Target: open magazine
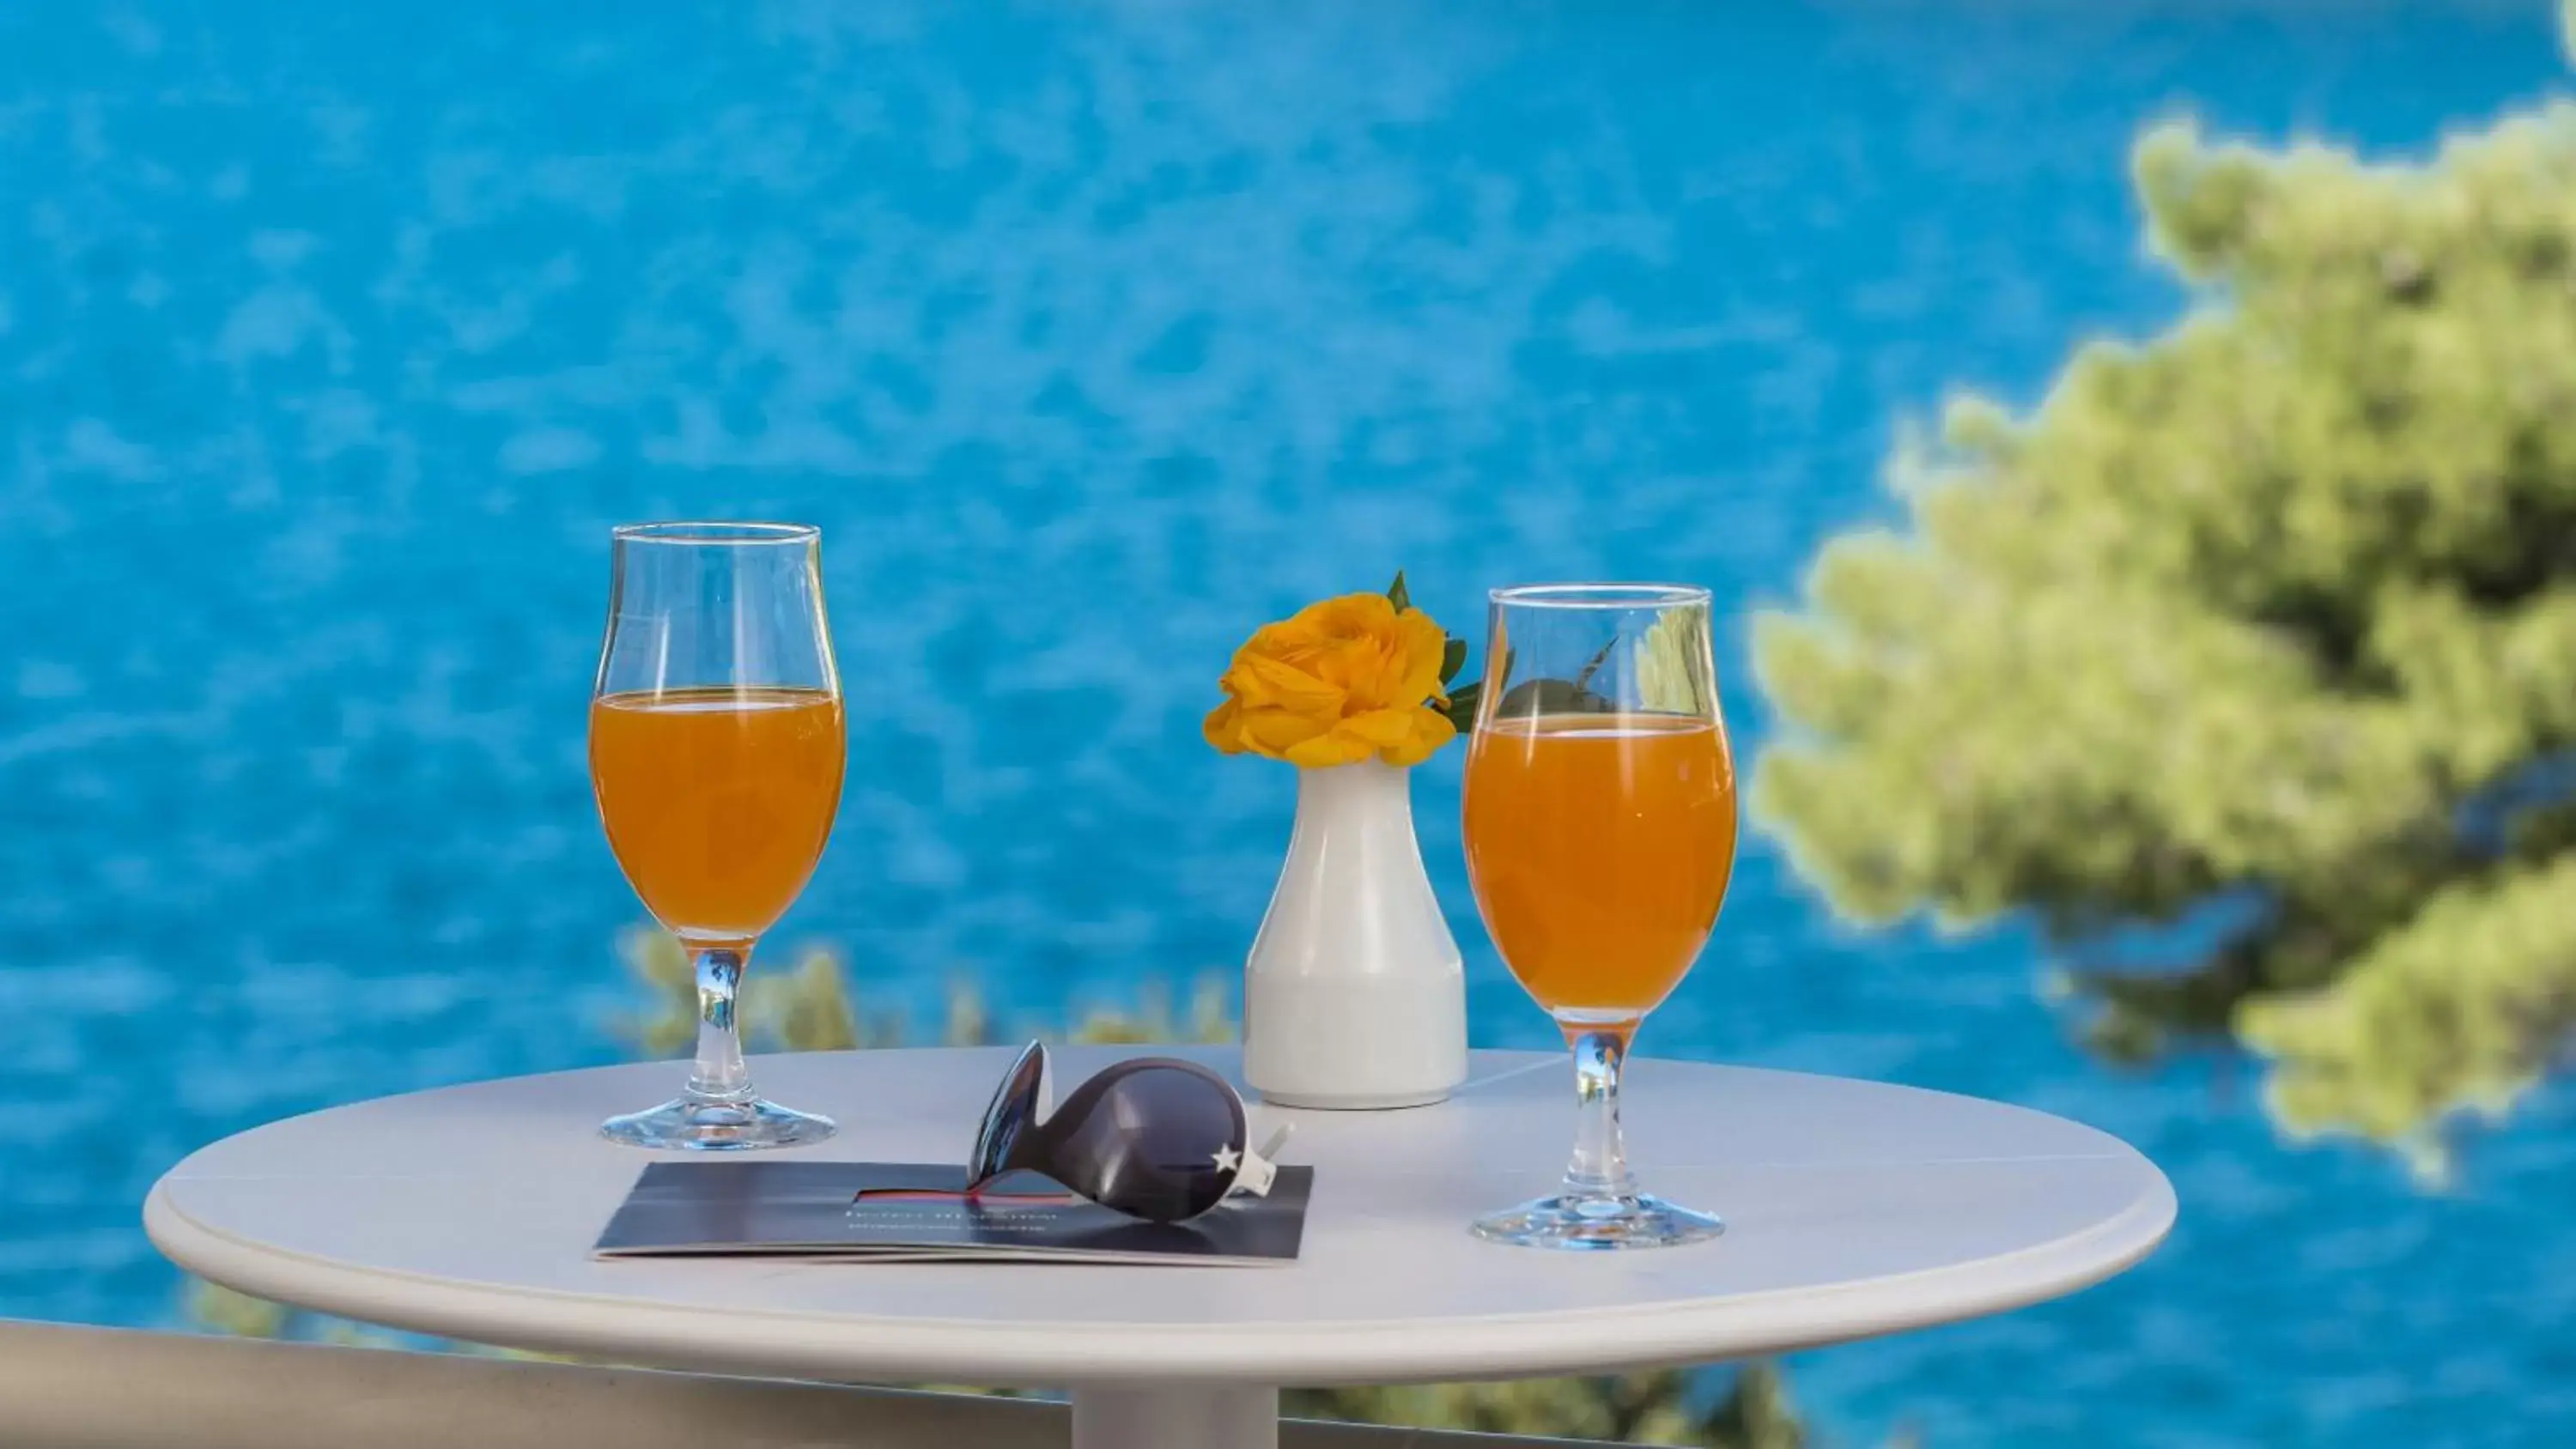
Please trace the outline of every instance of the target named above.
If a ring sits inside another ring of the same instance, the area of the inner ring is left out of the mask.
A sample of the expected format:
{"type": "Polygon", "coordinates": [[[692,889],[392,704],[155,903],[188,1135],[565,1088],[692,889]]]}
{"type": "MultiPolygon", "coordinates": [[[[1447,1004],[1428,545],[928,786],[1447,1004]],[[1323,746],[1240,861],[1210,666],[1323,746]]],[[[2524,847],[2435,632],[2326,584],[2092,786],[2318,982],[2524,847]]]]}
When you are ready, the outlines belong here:
{"type": "Polygon", "coordinates": [[[1142,1221],[1089,1202],[1034,1174],[1010,1174],[969,1198],[964,1168],[955,1166],[798,1161],[693,1161],[647,1165],[593,1248],[601,1258],[787,1256],[816,1261],[1042,1261],[1231,1266],[1285,1263],[1296,1259],[1313,1178],[1310,1167],[1282,1167],[1266,1196],[1239,1195],[1201,1217],[1177,1225],[1142,1221]]]}

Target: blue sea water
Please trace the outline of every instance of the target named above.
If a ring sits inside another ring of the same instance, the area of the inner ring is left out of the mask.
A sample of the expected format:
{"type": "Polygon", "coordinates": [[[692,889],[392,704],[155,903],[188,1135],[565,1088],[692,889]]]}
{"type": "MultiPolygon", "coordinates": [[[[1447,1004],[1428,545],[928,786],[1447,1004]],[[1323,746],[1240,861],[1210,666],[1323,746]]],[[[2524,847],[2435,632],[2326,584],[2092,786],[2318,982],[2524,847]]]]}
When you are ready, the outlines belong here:
{"type": "MultiPolygon", "coordinates": [[[[594,827],[581,753],[612,521],[653,516],[788,516],[822,523],[832,623],[851,693],[852,778],[830,855],[779,939],[844,947],[871,1004],[930,1021],[952,979],[1042,1018],[1239,964],[1285,842],[1289,772],[1209,754],[1196,730],[1226,652],[1253,623],[1406,569],[1423,604],[1470,634],[1487,584],[1553,576],[1684,577],[1718,589],[1728,709],[1749,752],[1770,728],[1744,670],[1744,620],[1788,599],[1822,539],[1891,516],[1877,473],[1897,430],[1962,386],[2027,401],[2079,340],[2160,326],[2180,300],[2141,253],[2124,154],[2141,124],[2181,112],[2253,137],[2322,135],[2400,156],[2566,84],[2546,4],[1357,4],[233,4],[0,6],[0,1015],[13,1098],[0,1139],[0,1314],[159,1325],[177,1287],[135,1222],[149,1181],[193,1146],[280,1114],[442,1082],[614,1060],[626,988],[611,940],[638,913],[594,827]]],[[[2040,946],[2012,925],[1961,937],[1846,929],[1757,841],[1706,962],[1647,1033],[1648,1050],[1872,1076],[2014,1099],[2117,1131],[2167,1165],[2185,1206],[2171,1246],[2111,1286],[1993,1321],[1800,1356],[1796,1387],[1837,1443],[1911,1426],[1935,1445],[2523,1444],[2576,1435],[2576,1094],[2550,1090],[2477,1142],[2456,1189],[2430,1195],[2367,1151],[2278,1141],[2243,1063],[2207,1057],[2124,1075],[2083,1057],[2039,994],[2040,946]]],[[[1548,1036],[1483,940],[1457,863],[1455,758],[1420,772],[1424,845],[1468,953],[1479,1042],[1535,1046],[1548,1036]]]]}

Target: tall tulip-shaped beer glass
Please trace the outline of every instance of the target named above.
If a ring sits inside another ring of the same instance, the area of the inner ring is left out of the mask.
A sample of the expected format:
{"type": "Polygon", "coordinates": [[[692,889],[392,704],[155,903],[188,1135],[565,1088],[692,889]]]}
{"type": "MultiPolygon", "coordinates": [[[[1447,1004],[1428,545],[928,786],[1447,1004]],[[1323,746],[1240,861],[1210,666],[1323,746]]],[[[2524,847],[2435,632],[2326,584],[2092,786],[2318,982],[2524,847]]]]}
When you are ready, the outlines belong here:
{"type": "Polygon", "coordinates": [[[1620,1068],[1634,1033],[1693,966],[1720,911],[1738,842],[1735,778],[1714,684],[1708,592],[1692,587],[1582,584],[1510,588],[1493,593],[1486,670],[1465,772],[1464,843],[1475,896],[1496,947],[1521,986],[1554,1018],[1574,1053],[1581,1125],[1571,1163],[1558,1193],[1478,1220],[1473,1229],[1487,1239],[1554,1249],[1617,1249],[1685,1243],[1720,1233],[1718,1218],[1644,1194],[1627,1167],[1619,1114],[1620,1068]]]}
{"type": "Polygon", "coordinates": [[[695,1064],[682,1095],[664,1105],[606,1121],[604,1135],[636,1147],[740,1151],[812,1142],[832,1135],[832,1121],[764,1101],[752,1088],[736,1022],[737,993],[754,944],[798,897],[818,861],[838,808],[846,754],[842,698],[825,622],[819,575],[819,531],[799,524],[670,523],[626,526],[614,530],[611,611],[590,713],[590,764],[599,811],[613,852],[644,906],[686,949],[695,967],[699,1021],[695,1064]]]}

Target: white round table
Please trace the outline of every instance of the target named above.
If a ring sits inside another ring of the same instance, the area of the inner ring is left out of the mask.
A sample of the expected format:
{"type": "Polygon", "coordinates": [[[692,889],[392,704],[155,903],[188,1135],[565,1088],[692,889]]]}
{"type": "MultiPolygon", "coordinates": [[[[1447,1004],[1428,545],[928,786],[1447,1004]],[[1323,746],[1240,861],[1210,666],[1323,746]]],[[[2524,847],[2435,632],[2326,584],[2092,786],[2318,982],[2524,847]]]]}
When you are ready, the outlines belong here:
{"type": "MultiPolygon", "coordinates": [[[[1547,1191],[1560,1172],[1575,1127],[1570,1065],[1554,1054],[1476,1053],[1470,1085],[1442,1106],[1378,1113],[1291,1112],[1256,1105],[1256,1133],[1291,1117],[1298,1129],[1283,1157],[1317,1172],[1300,1261],[1290,1266],[1231,1268],[593,1260],[590,1246],[650,1156],[598,1138],[599,1120],[667,1095],[685,1068],[662,1062],[472,1084],[341,1107],[260,1127],[197,1151],[155,1185],[144,1213],[153,1242],[179,1265],[246,1293],[363,1320],[483,1343],[678,1368],[850,1381],[937,1381],[1072,1389],[1076,1445],[1224,1449],[1276,1443],[1277,1386],[1598,1373],[1770,1353],[1993,1313],[2067,1293],[2122,1271],[2156,1247],[2176,1215],[2171,1186],[2147,1159],[2108,1135],[2049,1115],[1980,1100],[1852,1080],[1646,1059],[1630,1062],[1624,1096],[1632,1161],[1649,1189],[1726,1217],[1726,1235],[1701,1245],[1611,1254],[1556,1253],[1484,1243],[1465,1230],[1472,1215],[1547,1191]]],[[[775,1099],[837,1117],[840,1135],[796,1153],[816,1159],[959,1162],[1011,1048],[809,1054],[760,1058],[754,1076],[775,1099]]],[[[1060,1091],[1125,1051],[1069,1047],[1056,1062],[1060,1091]]],[[[1233,1052],[1189,1052],[1231,1073],[1233,1052]]]]}

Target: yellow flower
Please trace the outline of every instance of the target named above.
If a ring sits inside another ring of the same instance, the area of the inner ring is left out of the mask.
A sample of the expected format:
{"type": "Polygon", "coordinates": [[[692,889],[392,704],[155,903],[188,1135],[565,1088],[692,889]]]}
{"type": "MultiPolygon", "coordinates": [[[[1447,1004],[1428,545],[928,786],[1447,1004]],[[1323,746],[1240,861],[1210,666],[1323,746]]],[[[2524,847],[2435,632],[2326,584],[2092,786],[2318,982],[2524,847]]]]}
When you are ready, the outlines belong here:
{"type": "Polygon", "coordinates": [[[1455,735],[1454,725],[1428,701],[1448,702],[1440,680],[1446,632],[1419,609],[1399,608],[1384,594],[1362,593],[1325,600],[1259,630],[1238,650],[1220,684],[1228,698],[1205,719],[1204,732],[1212,746],[1228,754],[1253,753],[1307,767],[1336,766],[1377,756],[1392,766],[1411,766],[1428,758],[1455,735]]]}

